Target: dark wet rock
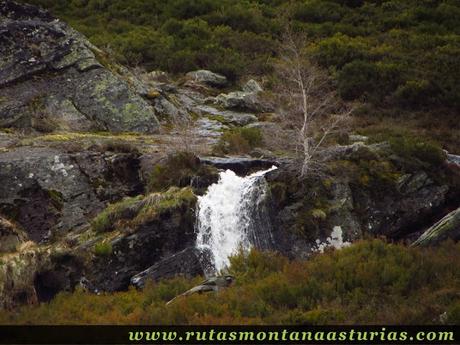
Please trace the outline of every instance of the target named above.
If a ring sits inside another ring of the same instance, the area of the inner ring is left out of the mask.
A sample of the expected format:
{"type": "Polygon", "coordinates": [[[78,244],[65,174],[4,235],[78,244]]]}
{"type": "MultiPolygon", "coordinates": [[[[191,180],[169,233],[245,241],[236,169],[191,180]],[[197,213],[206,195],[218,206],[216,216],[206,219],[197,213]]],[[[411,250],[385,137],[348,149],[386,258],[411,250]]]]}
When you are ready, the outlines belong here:
{"type": "Polygon", "coordinates": [[[200,261],[201,252],[194,247],[189,247],[178,253],[172,255],[163,259],[154,265],[143,271],[137,274],[131,278],[131,284],[139,288],[143,288],[148,280],[156,281],[160,279],[171,278],[177,276],[182,276],[189,278],[204,274],[200,261]]]}
{"type": "Polygon", "coordinates": [[[88,180],[80,170],[70,156],[54,149],[23,147],[0,154],[0,180],[4,182],[0,187],[0,211],[16,221],[25,229],[31,239],[38,242],[49,237],[52,230],[65,231],[84,225],[90,211],[99,209],[103,206],[97,199],[88,180]]]}
{"type": "Polygon", "coordinates": [[[142,191],[139,174],[139,160],[136,154],[128,153],[116,153],[82,152],[74,154],[65,153],[56,149],[36,147],[20,147],[0,154],[0,180],[4,183],[0,184],[0,211],[21,225],[32,240],[39,242],[48,239],[54,233],[63,233],[73,230],[77,230],[88,225],[88,221],[103,208],[104,202],[117,200],[126,195],[135,194],[142,191]]]}
{"type": "Polygon", "coordinates": [[[62,22],[54,18],[47,12],[28,5],[18,4],[11,1],[3,1],[0,6],[0,100],[0,126],[30,129],[47,132],[59,129],[66,130],[85,131],[95,129],[99,130],[122,131],[155,132],[159,127],[153,108],[133,90],[123,78],[105,69],[97,60],[94,52],[101,52],[81,35],[62,22]]]}
{"type": "Polygon", "coordinates": [[[65,252],[55,252],[49,256],[48,260],[38,269],[34,277],[34,286],[36,293],[38,302],[49,302],[55,297],[57,293],[64,291],[68,292],[73,291],[81,279],[84,267],[84,263],[81,258],[71,253],[65,252]]]}
{"type": "Polygon", "coordinates": [[[267,169],[278,163],[272,160],[261,159],[235,156],[229,157],[215,157],[209,156],[207,157],[200,157],[201,163],[211,165],[217,168],[222,169],[229,169],[240,175],[245,175],[249,172],[256,169],[262,170],[263,169],[267,169]]]}
{"type": "Polygon", "coordinates": [[[212,87],[221,87],[226,86],[228,82],[226,77],[220,74],[215,73],[208,70],[198,70],[191,72],[187,73],[186,77],[190,80],[195,82],[202,83],[208,85],[212,87]]]}
{"type": "Polygon", "coordinates": [[[414,231],[420,227],[423,223],[431,220],[433,216],[440,211],[446,203],[446,199],[449,188],[447,185],[438,185],[430,180],[426,180],[423,184],[418,179],[424,173],[415,173],[411,178],[407,189],[400,193],[394,193],[390,192],[380,197],[370,195],[355,187],[354,191],[356,207],[362,210],[363,224],[367,231],[376,235],[383,235],[393,237],[401,237],[414,231]]]}
{"type": "Polygon", "coordinates": [[[72,159],[75,160],[78,166],[82,172],[88,179],[97,196],[100,200],[113,202],[119,200],[125,196],[132,196],[142,193],[144,189],[144,185],[141,178],[140,169],[140,157],[138,153],[132,152],[123,153],[109,152],[97,152],[86,151],[77,153],[71,155],[72,159]]]}
{"type": "Polygon", "coordinates": [[[448,172],[443,165],[436,167],[436,171],[423,165],[399,167],[391,162],[400,162],[401,158],[396,156],[386,144],[366,145],[359,143],[343,147],[331,156],[338,160],[329,162],[332,167],[338,164],[341,168],[320,176],[313,176],[303,179],[298,179],[298,168],[292,164],[280,164],[279,169],[265,176],[269,182],[273,203],[271,215],[277,249],[292,257],[306,257],[319,248],[314,242],[323,243],[334,229],[340,228],[343,241],[351,242],[367,234],[375,236],[384,236],[395,239],[406,238],[422,229],[426,229],[452,202],[450,195],[455,192],[455,186],[449,186],[447,178],[439,178],[448,172]],[[371,171],[372,164],[379,168],[371,171]]]}
{"type": "Polygon", "coordinates": [[[425,231],[417,240],[413,242],[412,246],[420,246],[435,245],[447,239],[457,240],[456,241],[460,240],[460,207],[447,215],[439,221],[425,231]]]}

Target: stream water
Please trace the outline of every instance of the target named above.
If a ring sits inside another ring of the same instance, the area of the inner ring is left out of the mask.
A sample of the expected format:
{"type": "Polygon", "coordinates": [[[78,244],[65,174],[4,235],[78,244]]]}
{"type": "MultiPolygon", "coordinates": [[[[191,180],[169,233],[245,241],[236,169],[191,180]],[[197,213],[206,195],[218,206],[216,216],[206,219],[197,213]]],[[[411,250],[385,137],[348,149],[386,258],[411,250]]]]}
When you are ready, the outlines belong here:
{"type": "Polygon", "coordinates": [[[259,171],[244,177],[240,177],[230,170],[225,171],[220,173],[218,182],[210,186],[205,195],[198,197],[197,220],[196,226],[197,238],[196,246],[202,253],[202,260],[206,275],[215,274],[228,266],[230,256],[241,250],[246,251],[253,247],[264,250],[272,248],[272,237],[268,209],[266,204],[268,187],[264,175],[270,171],[275,170],[275,166],[267,170],[259,171]]]}

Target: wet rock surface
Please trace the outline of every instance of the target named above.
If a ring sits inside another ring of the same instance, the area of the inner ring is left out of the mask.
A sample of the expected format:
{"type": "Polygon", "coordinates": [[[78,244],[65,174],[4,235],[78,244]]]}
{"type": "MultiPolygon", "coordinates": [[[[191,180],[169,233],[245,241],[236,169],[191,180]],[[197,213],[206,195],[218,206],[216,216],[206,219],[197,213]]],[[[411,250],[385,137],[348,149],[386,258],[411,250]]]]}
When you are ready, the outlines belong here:
{"type": "Polygon", "coordinates": [[[200,261],[201,252],[194,247],[189,247],[180,252],[165,258],[147,269],[137,274],[131,278],[131,284],[139,288],[143,288],[148,280],[156,281],[160,279],[171,278],[178,275],[190,278],[204,274],[200,261]]]}

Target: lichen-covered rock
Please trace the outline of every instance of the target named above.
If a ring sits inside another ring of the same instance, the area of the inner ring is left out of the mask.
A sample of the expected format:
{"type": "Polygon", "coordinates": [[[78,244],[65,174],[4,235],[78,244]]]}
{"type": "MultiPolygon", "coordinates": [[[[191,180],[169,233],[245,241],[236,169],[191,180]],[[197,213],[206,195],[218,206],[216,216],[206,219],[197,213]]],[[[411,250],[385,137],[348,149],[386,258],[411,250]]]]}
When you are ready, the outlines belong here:
{"type": "Polygon", "coordinates": [[[203,83],[208,85],[212,87],[221,87],[226,86],[228,82],[226,77],[220,74],[215,73],[208,70],[196,70],[198,71],[194,71],[187,73],[186,77],[190,80],[195,81],[193,82],[203,83]]]}
{"type": "Polygon", "coordinates": [[[227,110],[219,110],[213,107],[206,105],[199,105],[192,109],[197,113],[203,116],[208,116],[212,119],[217,119],[224,123],[239,126],[244,126],[256,122],[258,119],[254,114],[248,113],[239,112],[227,110]]]}
{"type": "Polygon", "coordinates": [[[273,110],[272,106],[261,98],[259,92],[234,91],[227,94],[222,94],[218,95],[215,99],[215,103],[222,107],[229,109],[257,112],[256,113],[268,112],[273,110]]]}
{"type": "Polygon", "coordinates": [[[413,242],[412,246],[420,246],[435,245],[449,238],[453,240],[460,240],[460,207],[447,215],[438,222],[424,232],[417,240],[413,242]]]}
{"type": "Polygon", "coordinates": [[[0,4],[0,110],[0,126],[33,129],[46,132],[59,129],[80,131],[93,130],[155,132],[160,128],[153,108],[129,86],[123,78],[106,69],[97,61],[94,51],[99,52],[97,48],[92,45],[81,35],[62,22],[54,18],[47,12],[30,5],[19,4],[8,0],[0,4]]]}
{"type": "Polygon", "coordinates": [[[263,90],[262,87],[256,81],[252,79],[250,79],[243,87],[243,91],[246,92],[255,92],[255,93],[264,91],[263,90]]]}

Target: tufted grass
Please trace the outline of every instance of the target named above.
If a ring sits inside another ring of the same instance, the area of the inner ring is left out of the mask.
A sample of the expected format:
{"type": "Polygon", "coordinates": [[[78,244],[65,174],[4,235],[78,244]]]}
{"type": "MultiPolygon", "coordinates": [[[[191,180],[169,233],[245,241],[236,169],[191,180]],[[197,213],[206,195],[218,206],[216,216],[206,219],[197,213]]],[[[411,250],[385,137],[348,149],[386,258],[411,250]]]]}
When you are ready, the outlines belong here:
{"type": "Polygon", "coordinates": [[[146,196],[127,197],[117,203],[111,204],[93,219],[91,224],[94,231],[99,233],[114,230],[119,226],[136,226],[148,221],[158,218],[161,214],[185,205],[191,205],[195,202],[196,198],[191,188],[186,187],[181,189],[176,187],[172,187],[165,192],[161,193],[152,193],[146,196]]]}

